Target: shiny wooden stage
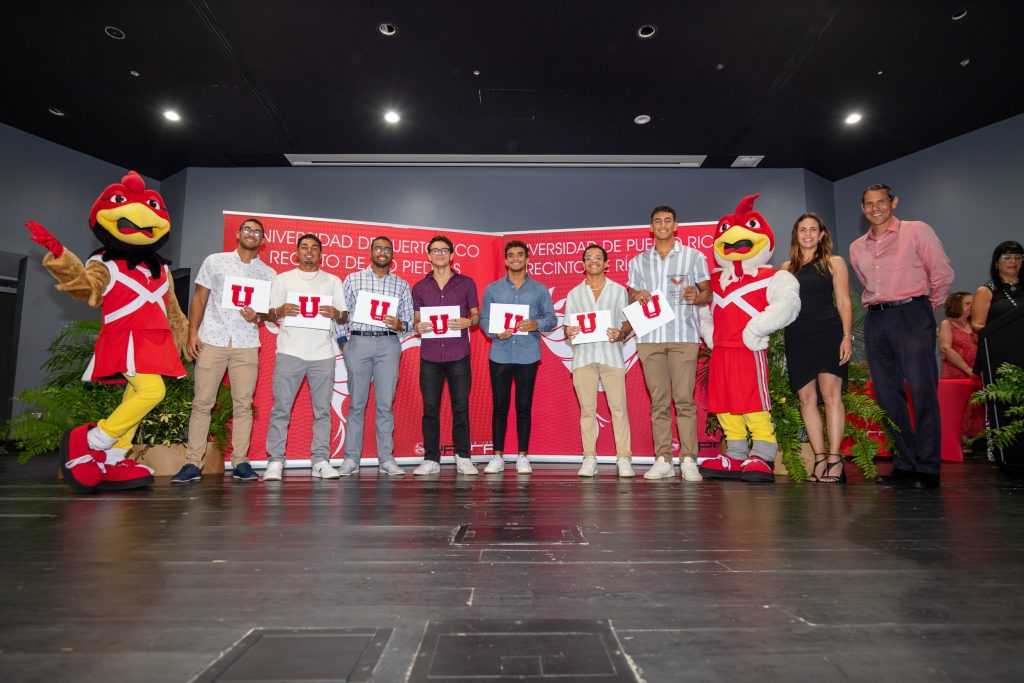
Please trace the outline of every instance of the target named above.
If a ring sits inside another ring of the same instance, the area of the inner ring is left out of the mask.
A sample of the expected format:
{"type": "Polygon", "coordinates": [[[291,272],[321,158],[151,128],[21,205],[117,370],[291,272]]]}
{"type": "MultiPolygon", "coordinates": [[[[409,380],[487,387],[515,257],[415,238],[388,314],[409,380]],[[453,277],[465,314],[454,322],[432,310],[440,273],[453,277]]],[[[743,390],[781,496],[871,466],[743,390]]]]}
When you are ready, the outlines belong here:
{"type": "Polygon", "coordinates": [[[173,486],[164,478],[145,491],[79,496],[55,479],[56,460],[48,456],[20,466],[12,456],[0,456],[0,679],[7,681],[369,680],[374,681],[604,681],[1023,680],[1024,483],[1005,478],[986,462],[945,463],[939,491],[884,489],[855,479],[844,486],[702,482],[620,480],[604,465],[597,480],[580,480],[571,465],[536,465],[533,475],[456,476],[450,465],[436,478],[388,477],[371,468],[339,481],[310,480],[307,470],[288,470],[281,484],[244,484],[207,476],[201,483],[173,486]]]}

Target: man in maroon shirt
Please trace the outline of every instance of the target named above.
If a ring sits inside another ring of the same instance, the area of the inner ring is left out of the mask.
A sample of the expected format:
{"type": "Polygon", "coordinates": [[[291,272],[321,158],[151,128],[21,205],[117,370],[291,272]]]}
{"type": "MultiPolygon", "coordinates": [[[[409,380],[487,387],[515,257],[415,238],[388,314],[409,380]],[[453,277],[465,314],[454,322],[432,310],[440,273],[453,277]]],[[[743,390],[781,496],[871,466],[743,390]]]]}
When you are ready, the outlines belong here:
{"type": "Polygon", "coordinates": [[[471,379],[469,328],[479,324],[479,303],[475,281],[454,271],[451,266],[455,246],[447,236],[437,235],[427,245],[432,271],[413,286],[414,331],[418,334],[430,333],[435,327],[431,320],[421,320],[421,309],[425,307],[459,306],[459,317],[446,319],[448,329],[462,331],[458,337],[422,338],[420,344],[420,387],[423,400],[422,427],[425,453],[424,462],[414,470],[413,475],[430,475],[440,472],[440,407],[444,382],[448,382],[452,414],[452,439],[454,443],[457,472],[468,475],[479,474],[470,457],[469,399],[471,379]]]}
{"type": "Polygon", "coordinates": [[[864,287],[862,302],[868,310],[865,326],[866,353],[878,403],[889,415],[898,430],[893,435],[896,448],[892,473],[875,479],[878,484],[908,485],[917,488],[937,488],[939,484],[941,428],[937,391],[936,328],[933,310],[944,302],[954,276],[949,260],[932,228],[921,221],[901,221],[892,214],[899,201],[892,188],[885,185],[871,185],[863,192],[861,210],[871,226],[868,232],[850,245],[850,259],[853,270],[864,287]],[[909,389],[916,420],[911,423],[904,383],[909,389]]]}

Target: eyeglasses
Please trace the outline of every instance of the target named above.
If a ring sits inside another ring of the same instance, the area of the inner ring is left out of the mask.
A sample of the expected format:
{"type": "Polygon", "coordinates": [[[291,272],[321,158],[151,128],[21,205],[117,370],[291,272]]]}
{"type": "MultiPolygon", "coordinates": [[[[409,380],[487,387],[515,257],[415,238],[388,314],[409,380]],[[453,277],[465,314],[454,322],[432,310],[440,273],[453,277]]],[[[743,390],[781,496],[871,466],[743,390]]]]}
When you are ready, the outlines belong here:
{"type": "Polygon", "coordinates": [[[1003,254],[998,258],[1003,262],[1019,262],[1024,261],[1024,255],[1020,254],[1003,254]]]}
{"type": "Polygon", "coordinates": [[[452,249],[445,247],[447,248],[434,248],[428,250],[431,255],[446,255],[450,253],[452,249]]]}
{"type": "Polygon", "coordinates": [[[599,262],[604,261],[604,257],[601,255],[589,255],[584,257],[583,261],[595,262],[599,262]]]}
{"type": "Polygon", "coordinates": [[[385,253],[389,254],[393,253],[393,247],[377,246],[373,246],[371,250],[375,253],[385,253]]]}
{"type": "Polygon", "coordinates": [[[264,230],[257,228],[252,228],[248,226],[241,226],[240,230],[243,234],[256,236],[262,238],[264,235],[264,230]]]}

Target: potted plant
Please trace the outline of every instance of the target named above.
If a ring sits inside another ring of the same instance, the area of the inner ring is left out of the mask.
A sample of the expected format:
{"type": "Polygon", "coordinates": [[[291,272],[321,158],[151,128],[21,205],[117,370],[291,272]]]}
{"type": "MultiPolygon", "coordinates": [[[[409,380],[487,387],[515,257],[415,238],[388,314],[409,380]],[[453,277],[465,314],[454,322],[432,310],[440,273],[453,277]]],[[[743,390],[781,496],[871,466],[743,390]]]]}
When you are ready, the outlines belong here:
{"type": "MultiPolygon", "coordinates": [[[[123,386],[84,382],[80,380],[91,357],[100,327],[99,320],[83,320],[70,323],[59,332],[48,347],[50,355],[42,367],[50,374],[43,384],[23,390],[14,400],[29,409],[9,420],[5,427],[9,438],[18,444],[20,462],[25,462],[37,455],[56,450],[65,431],[90,420],[98,414],[109,414],[122,400],[123,386]]],[[[194,390],[191,363],[186,363],[187,377],[177,380],[167,381],[165,400],[143,420],[136,434],[136,456],[147,465],[146,452],[154,448],[169,449],[178,453],[182,463],[194,390]]],[[[230,434],[231,401],[229,388],[222,387],[211,415],[210,432],[213,446],[222,453],[230,434]]],[[[205,459],[209,467],[223,469],[223,457],[209,450],[205,459]]],[[[161,467],[157,474],[172,474],[178,470],[167,472],[161,467]]],[[[162,450],[148,457],[153,462],[162,450]]]]}

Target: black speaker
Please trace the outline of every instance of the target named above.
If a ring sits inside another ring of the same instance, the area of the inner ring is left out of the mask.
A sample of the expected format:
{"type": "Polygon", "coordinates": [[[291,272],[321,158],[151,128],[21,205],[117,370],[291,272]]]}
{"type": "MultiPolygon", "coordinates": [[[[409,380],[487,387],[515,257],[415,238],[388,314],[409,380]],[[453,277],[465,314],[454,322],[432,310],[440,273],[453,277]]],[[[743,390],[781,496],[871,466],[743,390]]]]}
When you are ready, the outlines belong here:
{"type": "Polygon", "coordinates": [[[174,287],[174,292],[182,311],[187,318],[189,314],[189,310],[190,298],[189,294],[190,286],[190,277],[191,269],[187,268],[176,268],[171,271],[174,287]]]}

